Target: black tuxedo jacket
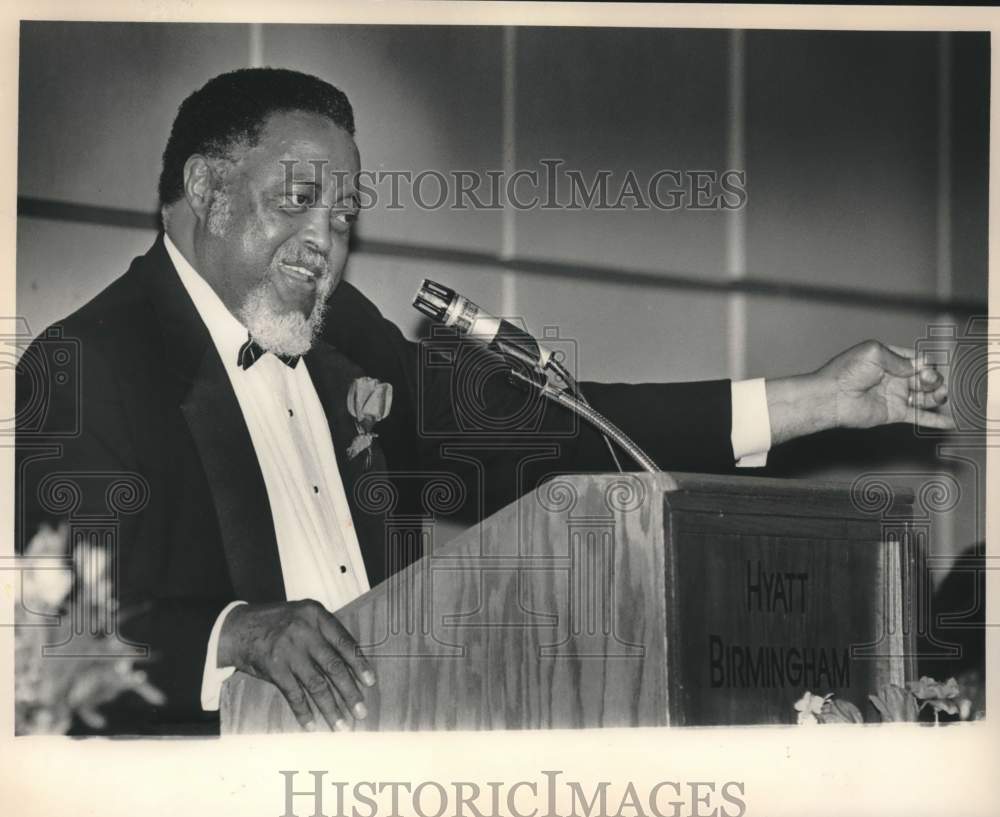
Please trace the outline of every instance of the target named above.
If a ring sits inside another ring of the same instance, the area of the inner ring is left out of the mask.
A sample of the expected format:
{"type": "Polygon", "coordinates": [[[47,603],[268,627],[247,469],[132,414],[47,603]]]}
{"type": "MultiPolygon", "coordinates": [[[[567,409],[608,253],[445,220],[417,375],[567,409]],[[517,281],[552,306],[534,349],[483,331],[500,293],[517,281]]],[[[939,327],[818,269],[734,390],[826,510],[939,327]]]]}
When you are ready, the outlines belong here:
{"type": "MultiPolygon", "coordinates": [[[[161,708],[125,698],[111,711],[113,731],[185,733],[217,730],[217,715],[200,711],[200,686],[209,632],[223,606],[235,599],[257,602],[285,599],[277,547],[265,486],[245,422],[215,347],[169,260],[161,238],[121,277],[88,304],[38,337],[23,354],[17,369],[17,541],[22,548],[41,522],[68,520],[81,537],[95,535],[116,548],[114,582],[121,609],[130,613],[122,637],[150,647],[149,676],[168,698],[161,708]]],[[[357,499],[358,484],[384,473],[401,485],[401,502],[419,501],[419,482],[441,473],[454,475],[467,486],[462,514],[481,517],[554,473],[612,469],[610,457],[599,435],[573,425],[558,407],[525,406],[530,396],[492,375],[487,353],[458,344],[429,365],[424,347],[409,342],[355,287],[341,282],[332,299],[324,337],[304,359],[329,420],[339,467],[372,586],[406,561],[385,552],[383,510],[357,499]],[[391,415],[379,425],[375,457],[348,459],[345,452],[356,432],[345,402],[350,383],[363,374],[394,385],[391,415]]],[[[720,471],[732,468],[730,397],[728,381],[669,385],[583,385],[591,404],[608,414],[666,469],[720,471]]]]}

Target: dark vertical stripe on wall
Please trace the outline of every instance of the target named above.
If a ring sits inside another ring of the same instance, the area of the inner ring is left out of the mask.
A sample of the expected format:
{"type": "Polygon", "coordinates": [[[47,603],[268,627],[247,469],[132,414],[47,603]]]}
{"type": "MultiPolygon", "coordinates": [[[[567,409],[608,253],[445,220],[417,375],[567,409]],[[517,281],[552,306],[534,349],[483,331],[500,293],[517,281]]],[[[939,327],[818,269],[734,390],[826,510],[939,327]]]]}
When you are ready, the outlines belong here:
{"type": "Polygon", "coordinates": [[[984,282],[988,279],[988,245],[985,238],[988,234],[989,166],[990,34],[975,32],[952,32],[950,36],[952,45],[950,54],[952,78],[950,163],[951,167],[951,210],[953,214],[951,243],[952,295],[964,296],[985,294],[984,282]]]}

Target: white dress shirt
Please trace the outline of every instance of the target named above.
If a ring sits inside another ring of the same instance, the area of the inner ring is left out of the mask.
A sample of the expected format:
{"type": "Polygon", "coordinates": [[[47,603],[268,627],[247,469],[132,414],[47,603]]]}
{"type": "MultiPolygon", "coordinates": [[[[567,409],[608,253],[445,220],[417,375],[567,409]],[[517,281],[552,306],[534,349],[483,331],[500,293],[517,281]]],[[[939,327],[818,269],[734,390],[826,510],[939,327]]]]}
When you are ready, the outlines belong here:
{"type": "MultiPolygon", "coordinates": [[[[269,353],[245,370],[238,365],[238,353],[248,336],[247,329],[230,313],[213,289],[193,268],[167,236],[164,244],[183,284],[207,328],[224,365],[248,429],[265,484],[275,529],[285,593],[288,600],[316,599],[332,613],[369,589],[368,579],[341,479],[328,422],[303,359],[293,369],[269,353]]],[[[201,697],[204,710],[217,709],[221,684],[234,670],[216,665],[219,634],[226,615],[239,601],[226,607],[216,620],[208,645],[201,697]]]]}
{"type": "MultiPolygon", "coordinates": [[[[247,329],[230,313],[213,289],[195,270],[166,235],[165,248],[214,343],[237,397],[263,475],[274,525],[287,600],[315,599],[332,613],[369,589],[369,584],[341,479],[328,423],[303,359],[293,370],[273,355],[263,355],[246,371],[237,364],[239,349],[247,340],[247,329]]],[[[764,378],[731,383],[732,413],[731,440],[738,467],[764,466],[771,440],[764,378]]],[[[220,613],[213,627],[207,649],[200,703],[206,711],[218,709],[221,686],[235,668],[217,666],[218,639],[227,614],[242,601],[233,601],[220,613]]]]}

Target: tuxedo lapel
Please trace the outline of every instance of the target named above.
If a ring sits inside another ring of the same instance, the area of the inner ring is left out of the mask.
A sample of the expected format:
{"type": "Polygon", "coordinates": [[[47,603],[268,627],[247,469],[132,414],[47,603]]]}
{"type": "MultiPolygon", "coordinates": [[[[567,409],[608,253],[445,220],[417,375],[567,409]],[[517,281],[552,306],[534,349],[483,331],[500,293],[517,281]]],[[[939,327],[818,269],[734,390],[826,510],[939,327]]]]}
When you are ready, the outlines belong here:
{"type": "Polygon", "coordinates": [[[204,356],[193,383],[180,406],[195,442],[212,491],[216,514],[237,598],[251,602],[285,599],[284,587],[273,522],[265,485],[247,427],[227,375],[213,346],[204,356]]]}
{"type": "Polygon", "coordinates": [[[374,586],[385,578],[385,519],[383,511],[359,499],[359,483],[366,474],[387,476],[386,462],[380,446],[375,441],[371,448],[371,460],[363,453],[353,458],[348,458],[348,448],[358,432],[353,419],[347,408],[347,396],[352,382],[361,375],[356,365],[327,344],[320,342],[303,358],[329,423],[339,472],[354,522],[370,584],[374,586]]]}
{"type": "Polygon", "coordinates": [[[243,415],[222,362],[208,332],[175,271],[160,237],[146,256],[141,271],[162,329],[165,354],[165,377],[171,378],[171,390],[187,423],[206,474],[236,597],[249,602],[284,600],[285,594],[273,521],[263,477],[243,415]]]}

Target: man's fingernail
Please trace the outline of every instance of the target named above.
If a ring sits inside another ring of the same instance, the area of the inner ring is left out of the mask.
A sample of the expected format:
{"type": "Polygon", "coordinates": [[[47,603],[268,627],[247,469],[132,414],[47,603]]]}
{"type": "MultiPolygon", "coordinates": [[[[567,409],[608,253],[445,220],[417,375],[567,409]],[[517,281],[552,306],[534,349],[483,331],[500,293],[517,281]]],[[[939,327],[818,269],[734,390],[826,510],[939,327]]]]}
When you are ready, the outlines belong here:
{"type": "Polygon", "coordinates": [[[310,721],[304,724],[304,729],[309,732],[313,732],[316,731],[316,726],[314,722],[310,721]]]}
{"type": "Polygon", "coordinates": [[[359,702],[353,706],[353,711],[356,718],[361,719],[365,718],[367,714],[367,708],[363,702],[359,702]]]}
{"type": "Polygon", "coordinates": [[[347,728],[347,724],[345,720],[341,718],[334,722],[334,727],[336,731],[346,731],[347,728]]]}
{"type": "Polygon", "coordinates": [[[368,686],[373,686],[375,683],[375,674],[371,671],[367,670],[363,671],[361,677],[364,684],[368,686]]]}

